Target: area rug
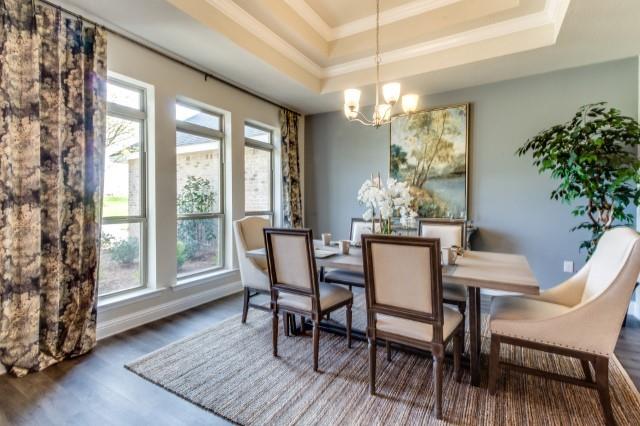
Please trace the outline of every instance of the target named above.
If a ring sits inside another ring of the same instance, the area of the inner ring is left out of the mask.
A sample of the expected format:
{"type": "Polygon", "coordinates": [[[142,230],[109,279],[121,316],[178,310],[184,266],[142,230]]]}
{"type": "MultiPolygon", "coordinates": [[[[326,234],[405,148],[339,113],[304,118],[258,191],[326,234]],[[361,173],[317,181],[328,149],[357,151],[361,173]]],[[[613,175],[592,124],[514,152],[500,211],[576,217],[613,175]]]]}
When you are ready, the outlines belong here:
{"type": "MultiPolygon", "coordinates": [[[[466,370],[461,384],[454,381],[450,362],[445,365],[443,392],[443,421],[436,420],[432,414],[434,395],[432,384],[432,364],[429,357],[395,351],[391,362],[387,362],[384,348],[378,349],[377,396],[368,394],[368,355],[366,343],[354,341],[352,349],[347,348],[345,338],[321,332],[319,360],[321,372],[313,373],[311,339],[307,336],[279,336],[279,358],[272,357],[270,315],[254,309],[245,325],[235,317],[206,330],[160,349],[126,365],[129,370],[179,396],[234,423],[246,425],[290,425],[294,424],[341,425],[439,424],[484,425],[599,425],[604,423],[596,391],[514,372],[503,371],[499,380],[497,396],[490,396],[486,388],[486,367],[483,372],[482,388],[471,387],[469,374],[466,370]]],[[[640,425],[640,395],[615,356],[610,363],[610,385],[614,413],[619,425],[640,425]]],[[[501,354],[502,359],[581,378],[582,370],[578,361],[505,345],[501,354]]],[[[354,309],[354,328],[364,329],[366,320],[362,297],[358,295],[354,309]]],[[[489,349],[489,340],[485,335],[481,344],[485,360],[489,349]]],[[[336,313],[331,319],[343,321],[344,313],[336,313]]]]}

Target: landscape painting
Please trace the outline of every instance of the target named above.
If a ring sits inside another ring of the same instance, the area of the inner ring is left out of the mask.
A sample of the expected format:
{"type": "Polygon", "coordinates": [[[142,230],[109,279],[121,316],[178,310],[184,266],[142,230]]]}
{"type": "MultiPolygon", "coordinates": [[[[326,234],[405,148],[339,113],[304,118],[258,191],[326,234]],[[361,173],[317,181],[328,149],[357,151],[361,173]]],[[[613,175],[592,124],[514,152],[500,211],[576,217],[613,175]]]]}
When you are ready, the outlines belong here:
{"type": "Polygon", "coordinates": [[[418,112],[405,117],[400,117],[391,123],[390,177],[408,183],[415,198],[415,208],[420,217],[439,218],[466,219],[467,211],[468,138],[469,134],[468,124],[469,104],[462,104],[418,112]]]}

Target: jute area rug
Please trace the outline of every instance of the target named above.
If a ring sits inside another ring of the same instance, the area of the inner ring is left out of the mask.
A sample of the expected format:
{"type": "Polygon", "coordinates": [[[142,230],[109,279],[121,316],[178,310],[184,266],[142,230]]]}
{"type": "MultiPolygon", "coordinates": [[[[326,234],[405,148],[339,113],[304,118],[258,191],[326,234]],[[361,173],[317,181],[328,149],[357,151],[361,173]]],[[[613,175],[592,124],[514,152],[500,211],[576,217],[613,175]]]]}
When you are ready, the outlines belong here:
{"type": "MultiPolygon", "coordinates": [[[[377,396],[368,394],[368,355],[366,343],[355,341],[351,349],[346,349],[346,338],[322,332],[320,339],[320,372],[313,373],[310,336],[279,336],[279,358],[272,357],[270,315],[253,309],[246,324],[242,326],[239,315],[211,328],[160,349],[126,365],[129,370],[179,396],[232,422],[247,425],[281,425],[298,424],[343,425],[455,424],[468,425],[600,425],[604,422],[595,390],[524,375],[517,372],[502,372],[498,384],[498,396],[490,396],[486,388],[487,368],[483,368],[482,388],[471,387],[466,369],[461,383],[454,382],[451,363],[445,364],[443,391],[444,422],[437,421],[432,414],[433,401],[432,364],[429,357],[394,351],[392,361],[388,363],[383,346],[378,349],[377,396]]],[[[640,395],[615,356],[610,363],[610,383],[613,408],[618,424],[640,425],[640,395]]],[[[563,357],[508,346],[503,348],[501,358],[525,365],[579,377],[583,375],[579,362],[563,357]]],[[[365,329],[366,319],[362,297],[359,293],[354,308],[354,328],[365,329]]],[[[484,336],[482,343],[485,363],[489,349],[489,338],[484,336]]],[[[344,322],[344,313],[333,314],[331,318],[344,322]]]]}

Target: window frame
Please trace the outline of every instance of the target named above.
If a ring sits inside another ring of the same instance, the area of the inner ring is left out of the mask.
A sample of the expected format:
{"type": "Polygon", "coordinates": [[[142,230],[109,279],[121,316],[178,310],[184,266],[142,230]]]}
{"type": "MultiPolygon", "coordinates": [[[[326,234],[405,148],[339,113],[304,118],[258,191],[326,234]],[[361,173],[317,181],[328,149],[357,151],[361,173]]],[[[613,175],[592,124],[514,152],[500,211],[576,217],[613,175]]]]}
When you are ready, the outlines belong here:
{"type": "Polygon", "coordinates": [[[148,249],[147,245],[148,229],[148,208],[147,191],[148,178],[147,174],[148,138],[148,121],[147,92],[146,88],[112,76],[107,76],[107,83],[135,91],[140,93],[140,110],[113,103],[107,101],[107,115],[130,121],[136,121],[140,123],[140,179],[139,186],[140,190],[139,209],[138,215],[128,216],[117,216],[103,217],[101,204],[101,237],[104,225],[140,224],[140,243],[139,247],[140,253],[140,285],[133,287],[101,294],[98,291],[98,299],[106,298],[140,290],[148,287],[148,249]]]}
{"type": "MultiPolygon", "coordinates": [[[[270,210],[262,211],[247,211],[245,207],[245,216],[269,216],[272,225],[274,224],[275,214],[275,158],[274,154],[275,150],[274,141],[274,133],[273,129],[250,122],[244,122],[243,135],[244,135],[246,127],[250,127],[270,133],[270,142],[268,143],[244,136],[244,147],[249,147],[255,149],[269,152],[270,156],[270,210]]],[[[245,156],[244,171],[246,174],[246,158],[245,156]]],[[[246,196],[246,180],[244,190],[246,196]]]]}
{"type": "MultiPolygon", "coordinates": [[[[179,220],[193,220],[212,219],[217,218],[220,222],[218,239],[220,242],[218,256],[220,260],[219,265],[184,273],[177,272],[176,276],[178,284],[182,281],[208,274],[225,269],[226,250],[225,235],[226,224],[225,215],[225,170],[226,166],[225,153],[225,124],[224,115],[211,109],[205,108],[185,100],[177,99],[175,104],[193,109],[209,115],[213,115],[218,117],[220,125],[220,130],[216,130],[211,128],[179,120],[176,117],[176,151],[177,149],[177,132],[185,133],[214,140],[219,142],[220,157],[219,178],[219,207],[218,212],[204,213],[178,214],[176,204],[176,230],[179,220]]],[[[178,188],[176,188],[175,200],[177,204],[178,194],[178,188]]]]}

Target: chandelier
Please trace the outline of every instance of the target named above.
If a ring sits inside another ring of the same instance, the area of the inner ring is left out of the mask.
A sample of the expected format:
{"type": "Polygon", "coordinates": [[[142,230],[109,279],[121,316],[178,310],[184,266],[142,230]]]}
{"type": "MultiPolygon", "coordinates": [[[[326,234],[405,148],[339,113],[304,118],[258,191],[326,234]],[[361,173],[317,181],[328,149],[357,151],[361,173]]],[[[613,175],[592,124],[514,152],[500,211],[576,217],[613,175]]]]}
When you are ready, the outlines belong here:
{"type": "MultiPolygon", "coordinates": [[[[361,90],[352,88],[348,89],[344,91],[344,111],[345,115],[349,121],[355,121],[367,126],[373,126],[378,127],[389,123],[399,116],[391,114],[393,108],[400,98],[401,87],[399,82],[391,82],[382,86],[382,92],[385,103],[380,103],[380,68],[381,58],[379,37],[380,29],[380,0],[376,0],[376,52],[375,56],[376,72],[376,100],[373,114],[371,119],[367,118],[359,109],[361,90]]],[[[403,111],[407,114],[415,112],[418,104],[418,95],[414,94],[409,94],[402,96],[401,102],[403,111]]]]}

